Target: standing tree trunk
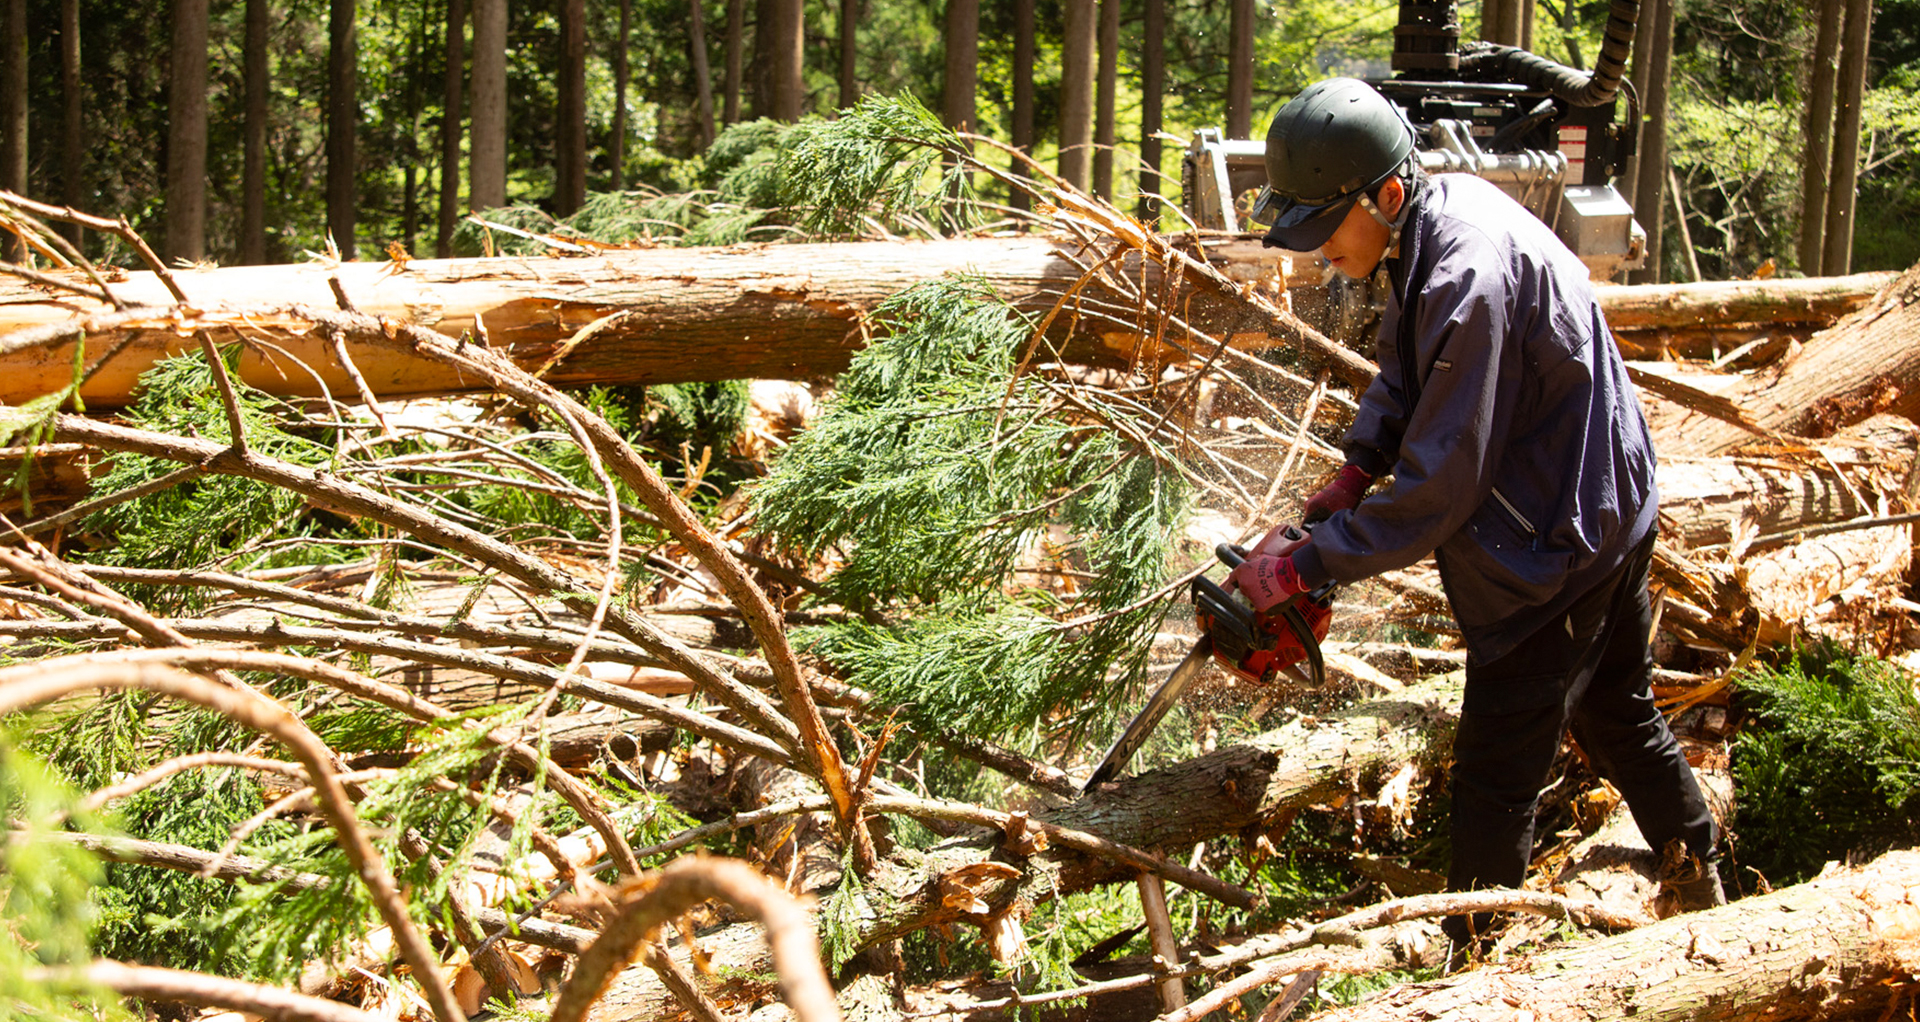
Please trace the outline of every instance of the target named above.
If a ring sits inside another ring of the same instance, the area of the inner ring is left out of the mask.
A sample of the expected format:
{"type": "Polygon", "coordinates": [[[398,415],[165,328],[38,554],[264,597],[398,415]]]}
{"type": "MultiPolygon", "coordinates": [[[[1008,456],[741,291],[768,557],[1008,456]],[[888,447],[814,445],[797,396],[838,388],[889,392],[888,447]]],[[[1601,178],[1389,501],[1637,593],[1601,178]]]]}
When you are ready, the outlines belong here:
{"type": "MultiPolygon", "coordinates": [[[[60,20],[61,30],[61,69],[63,112],[61,157],[62,201],[70,208],[81,208],[84,203],[84,173],[85,135],[81,63],[79,0],[62,0],[60,20]]],[[[59,227],[76,246],[81,242],[82,234],[79,225],[67,224],[59,227]]]]}
{"type": "Polygon", "coordinates": [[[1251,138],[1252,113],[1255,7],[1253,0],[1231,0],[1226,108],[1226,138],[1251,138]]]}
{"type": "Polygon", "coordinates": [[[786,122],[798,121],[803,112],[805,95],[803,75],[804,13],[803,0],[758,0],[755,44],[757,61],[755,109],[756,115],[786,122]]]}
{"type": "Polygon", "coordinates": [[[1113,196],[1113,179],[1118,50],[1119,8],[1120,0],[1099,0],[1097,91],[1093,160],[1093,187],[1096,194],[1110,201],[1113,196]]]}
{"type": "Polygon", "coordinates": [[[469,165],[469,208],[476,211],[506,205],[506,134],[507,89],[505,55],[507,19],[506,0],[473,0],[471,115],[469,165]]]}
{"type": "MultiPolygon", "coordinates": [[[[28,128],[27,6],[25,0],[3,0],[0,21],[0,115],[0,188],[22,195],[27,194],[28,128]]],[[[9,235],[4,247],[8,258],[17,262],[25,260],[25,245],[9,235]]]]}
{"type": "Polygon", "coordinates": [[[243,184],[242,219],[240,243],[240,262],[245,265],[267,264],[265,209],[266,181],[266,154],[269,110],[268,27],[267,0],[247,0],[245,10],[243,184]]]}
{"type": "Polygon", "coordinates": [[[626,186],[624,167],[628,115],[627,96],[630,78],[630,66],[628,50],[631,33],[631,0],[620,0],[620,18],[617,40],[612,57],[614,80],[614,108],[608,150],[610,169],[611,187],[615,192],[624,190],[626,186]]]}
{"type": "Polygon", "coordinates": [[[1660,279],[1662,250],[1661,227],[1664,216],[1664,190],[1667,180],[1666,130],[1674,15],[1673,0],[1651,0],[1642,8],[1641,17],[1653,17],[1646,90],[1643,94],[1644,123],[1641,134],[1633,207],[1647,229],[1648,247],[1646,267],[1629,274],[1632,283],[1656,283],[1660,279]]]}
{"type": "Polygon", "coordinates": [[[704,13],[704,0],[689,0],[689,37],[691,68],[694,79],[696,98],[696,112],[703,148],[712,144],[716,135],[711,75],[709,65],[704,13]]]}
{"type": "Polygon", "coordinates": [[[1798,256],[1802,272],[1809,276],[1825,276],[1824,247],[1826,214],[1835,112],[1835,98],[1840,28],[1845,0],[1818,0],[1818,21],[1814,46],[1810,55],[1809,96],[1804,135],[1806,142],[1802,160],[1802,212],[1798,256]]]}
{"type": "Polygon", "coordinates": [[[1164,41],[1166,0],[1145,0],[1144,25],[1144,50],[1142,58],[1142,106],[1140,144],[1141,167],[1137,216],[1150,225],[1157,223],[1160,208],[1162,144],[1158,135],[1163,125],[1162,95],[1165,85],[1165,52],[1164,41]]]}
{"type": "Polygon", "coordinates": [[[943,120],[948,126],[960,130],[976,129],[976,112],[979,0],[947,0],[945,15],[945,52],[943,82],[943,120]]]}
{"type": "MultiPolygon", "coordinates": [[[[1034,76],[1035,44],[1035,0],[1013,0],[1014,40],[1012,78],[1012,103],[1010,133],[1011,144],[1022,152],[1031,155],[1036,140],[1034,118],[1035,99],[1034,76]]],[[[1009,203],[1017,209],[1026,210],[1031,208],[1031,196],[1016,188],[1009,203]]]]}
{"type": "Polygon", "coordinates": [[[1872,0],[1847,0],[1838,79],[1837,119],[1833,139],[1832,168],[1826,208],[1823,272],[1832,276],[1850,273],[1863,105],[1872,14],[1872,0]]]}
{"type": "Polygon", "coordinates": [[[464,92],[463,83],[465,63],[465,0],[447,0],[445,43],[445,75],[443,95],[443,115],[440,134],[441,158],[436,253],[441,259],[452,255],[452,239],[460,216],[459,189],[464,92]]]}
{"type": "Polygon", "coordinates": [[[355,168],[355,136],[357,121],[357,44],[355,0],[331,0],[329,30],[329,62],[327,108],[327,211],[328,229],[345,260],[352,260],[356,254],[355,237],[357,196],[355,168]]]}
{"type": "Polygon", "coordinates": [[[183,259],[196,261],[205,259],[208,0],[174,0],[170,81],[169,85],[166,238],[164,254],[169,261],[183,259]]]}
{"type": "Polygon", "coordinates": [[[558,88],[558,120],[556,144],[556,171],[555,212],[563,218],[578,210],[584,201],[586,189],[586,23],[585,0],[560,0],[561,49],[558,88]]]}
{"type": "MultiPolygon", "coordinates": [[[[838,105],[841,109],[851,108],[859,101],[859,87],[857,73],[859,0],[839,0],[839,28],[838,105]]],[[[949,9],[949,19],[953,16],[949,9]]]]}
{"type": "Polygon", "coordinates": [[[740,120],[740,109],[743,86],[743,57],[745,10],[745,0],[727,0],[727,24],[725,48],[725,59],[726,89],[722,119],[727,124],[733,124],[740,120]]]}
{"type": "Polygon", "coordinates": [[[1092,134],[1093,80],[1097,34],[1095,0],[1065,0],[1065,9],[1059,109],[1061,119],[1058,173],[1061,178],[1083,190],[1088,188],[1092,134]]]}
{"type": "MultiPolygon", "coordinates": [[[[1645,98],[1648,94],[1656,14],[1651,0],[1647,0],[1641,7],[1636,23],[1629,76],[1634,95],[1645,98]]],[[[1638,142],[1645,136],[1645,109],[1640,110],[1640,123],[1633,125],[1635,145],[1633,154],[1625,160],[1616,179],[1616,185],[1627,202],[1637,210],[1639,206],[1637,191],[1641,148],[1638,142]]],[[[1568,18],[1575,15],[1569,4],[1568,18]]],[[[1584,66],[1580,61],[1571,66],[1584,66]]]]}

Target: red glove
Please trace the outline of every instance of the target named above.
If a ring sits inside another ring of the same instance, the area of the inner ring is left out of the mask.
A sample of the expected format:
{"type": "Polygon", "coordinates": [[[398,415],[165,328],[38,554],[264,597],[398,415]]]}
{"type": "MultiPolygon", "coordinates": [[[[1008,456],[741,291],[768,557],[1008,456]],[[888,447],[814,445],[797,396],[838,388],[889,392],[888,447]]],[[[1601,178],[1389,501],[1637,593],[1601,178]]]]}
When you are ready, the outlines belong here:
{"type": "Polygon", "coordinates": [[[1310,526],[1328,518],[1337,511],[1352,509],[1360,503],[1373,482],[1373,476],[1355,464],[1347,463],[1338,473],[1332,482],[1312,495],[1303,506],[1302,522],[1310,526]]]}
{"type": "MultiPolygon", "coordinates": [[[[1265,614],[1295,595],[1307,591],[1309,587],[1301,580],[1291,557],[1254,553],[1230,573],[1230,581],[1245,595],[1256,612],[1265,614]]],[[[1294,544],[1295,550],[1302,544],[1294,544]]]]}

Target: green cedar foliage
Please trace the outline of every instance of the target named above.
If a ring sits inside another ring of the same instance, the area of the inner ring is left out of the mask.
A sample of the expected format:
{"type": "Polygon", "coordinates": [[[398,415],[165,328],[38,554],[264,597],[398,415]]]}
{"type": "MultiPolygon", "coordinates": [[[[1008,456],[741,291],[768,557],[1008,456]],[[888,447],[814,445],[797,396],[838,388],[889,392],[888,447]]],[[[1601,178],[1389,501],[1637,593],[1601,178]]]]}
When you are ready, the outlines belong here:
{"type": "MultiPolygon", "coordinates": [[[[304,501],[297,495],[262,482],[231,476],[207,474],[146,497],[105,508],[88,519],[88,526],[110,534],[113,542],[91,555],[98,562],[127,566],[180,569],[202,566],[264,537],[298,535],[312,526],[304,501]]],[[[144,373],[125,419],[137,427],[224,443],[231,439],[228,419],[205,356],[195,352],[162,361],[144,373]]],[[[288,409],[277,399],[239,383],[235,380],[249,447],[263,454],[303,465],[326,465],[334,458],[330,437],[290,433],[284,424],[288,409]]],[[[93,483],[93,492],[110,495],[179,470],[178,462],[135,455],[115,455],[107,472],[93,483]]],[[[299,558],[312,564],[319,550],[305,546],[299,558]]],[[[223,352],[231,376],[238,348],[223,352]]]]}
{"type": "Polygon", "coordinates": [[[1058,707],[1095,708],[1115,691],[1113,671],[1137,680],[1164,602],[1132,605],[1164,582],[1171,537],[1188,504],[1185,484],[1169,466],[1170,453],[1117,428],[1132,412],[1097,391],[1075,391],[1068,401],[1060,384],[1037,374],[1018,374],[1016,359],[1034,327],[977,283],[947,281],[909,289],[876,310],[876,342],[856,356],[822,419],[796,440],[754,492],[761,527],[811,555],[837,548],[846,561],[822,586],[825,597],[864,613],[868,619],[806,632],[812,650],[920,721],[983,735],[1033,723],[1058,707]],[[1015,568],[1053,530],[1068,537],[1062,557],[1086,575],[1077,599],[1066,606],[1015,568]]]}
{"type": "Polygon", "coordinates": [[[101,997],[98,1004],[75,1003],[72,991],[57,988],[30,974],[41,967],[84,964],[89,958],[89,932],[95,916],[89,892],[100,881],[101,867],[91,854],[72,846],[47,840],[47,833],[64,828],[48,823],[73,810],[75,800],[70,789],[35,758],[21,751],[11,735],[0,734],[0,802],[13,830],[0,845],[0,1001],[8,1017],[90,1020],[126,1017],[114,997],[101,997]]]}
{"type": "Polygon", "coordinates": [[[1920,707],[1911,676],[1885,661],[1826,646],[1800,650],[1778,667],[1755,667],[1738,676],[1741,703],[1753,714],[1733,744],[1733,766],[1740,806],[1733,825],[1735,857],[1742,880],[1754,869],[1776,887],[1810,878],[1832,859],[1869,857],[1889,848],[1911,846],[1920,836],[1920,707]]]}

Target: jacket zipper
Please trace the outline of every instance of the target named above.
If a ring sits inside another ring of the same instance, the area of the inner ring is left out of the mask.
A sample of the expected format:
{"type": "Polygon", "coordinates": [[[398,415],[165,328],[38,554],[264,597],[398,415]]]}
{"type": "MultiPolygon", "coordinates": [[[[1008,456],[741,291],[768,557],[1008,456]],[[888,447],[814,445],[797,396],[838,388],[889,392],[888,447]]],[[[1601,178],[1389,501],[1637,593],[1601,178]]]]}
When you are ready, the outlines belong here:
{"type": "Polygon", "coordinates": [[[1537,531],[1534,525],[1496,488],[1491,489],[1492,496],[1525,531],[1529,537],[1537,537],[1537,531]]]}

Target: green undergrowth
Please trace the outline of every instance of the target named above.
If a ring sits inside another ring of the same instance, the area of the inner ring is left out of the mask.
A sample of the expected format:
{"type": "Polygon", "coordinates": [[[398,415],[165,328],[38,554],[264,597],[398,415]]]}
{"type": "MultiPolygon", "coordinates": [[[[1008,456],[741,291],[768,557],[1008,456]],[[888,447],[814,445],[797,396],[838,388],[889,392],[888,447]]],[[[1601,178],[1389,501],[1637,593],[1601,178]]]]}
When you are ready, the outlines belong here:
{"type": "Polygon", "coordinates": [[[1885,661],[1827,644],[1794,650],[1777,665],[1753,667],[1738,676],[1739,705],[1748,715],[1731,750],[1739,805],[1732,825],[1733,879],[1749,890],[1762,880],[1777,888],[1813,877],[1831,860],[1863,861],[1889,849],[1920,844],[1920,699],[1916,698],[1913,676],[1885,661]]]}

